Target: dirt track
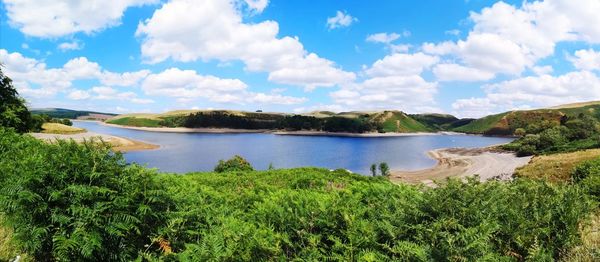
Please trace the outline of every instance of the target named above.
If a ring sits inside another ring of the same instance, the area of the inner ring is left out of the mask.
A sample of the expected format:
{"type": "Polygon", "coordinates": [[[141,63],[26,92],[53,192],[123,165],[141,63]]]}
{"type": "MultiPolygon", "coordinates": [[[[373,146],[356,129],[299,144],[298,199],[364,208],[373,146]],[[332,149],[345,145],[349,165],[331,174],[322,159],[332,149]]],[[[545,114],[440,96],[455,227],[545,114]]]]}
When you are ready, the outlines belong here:
{"type": "Polygon", "coordinates": [[[527,164],[532,157],[517,157],[512,153],[504,152],[488,148],[469,149],[459,148],[452,148],[450,149],[442,149],[431,151],[428,154],[439,162],[436,166],[428,169],[416,171],[393,171],[390,178],[392,181],[412,183],[422,183],[428,185],[434,185],[434,181],[442,181],[449,177],[466,177],[476,175],[483,181],[498,177],[502,179],[510,179],[516,168],[527,164]]]}

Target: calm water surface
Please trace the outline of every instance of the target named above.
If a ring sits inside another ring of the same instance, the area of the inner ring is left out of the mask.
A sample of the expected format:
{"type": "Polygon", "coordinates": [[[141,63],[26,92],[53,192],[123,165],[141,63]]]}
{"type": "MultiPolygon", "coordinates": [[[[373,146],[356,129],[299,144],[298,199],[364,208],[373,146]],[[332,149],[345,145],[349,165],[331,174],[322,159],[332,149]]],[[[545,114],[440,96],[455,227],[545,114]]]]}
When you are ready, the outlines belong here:
{"type": "Polygon", "coordinates": [[[105,126],[95,122],[74,121],[74,126],[84,128],[93,132],[114,135],[159,145],[161,149],[126,153],[125,157],[128,162],[135,162],[167,172],[211,171],[219,160],[228,159],[235,155],[240,155],[247,159],[256,169],[267,169],[270,163],[276,168],[286,168],[310,166],[322,167],[331,169],[342,168],[363,174],[369,174],[369,168],[372,163],[387,162],[392,169],[416,170],[435,166],[435,161],[427,156],[427,151],[434,149],[452,147],[481,147],[496,144],[510,142],[511,138],[488,137],[464,135],[417,136],[368,138],[360,137],[298,136],[287,136],[268,134],[215,134],[193,133],[166,133],[141,131],[105,126]]]}

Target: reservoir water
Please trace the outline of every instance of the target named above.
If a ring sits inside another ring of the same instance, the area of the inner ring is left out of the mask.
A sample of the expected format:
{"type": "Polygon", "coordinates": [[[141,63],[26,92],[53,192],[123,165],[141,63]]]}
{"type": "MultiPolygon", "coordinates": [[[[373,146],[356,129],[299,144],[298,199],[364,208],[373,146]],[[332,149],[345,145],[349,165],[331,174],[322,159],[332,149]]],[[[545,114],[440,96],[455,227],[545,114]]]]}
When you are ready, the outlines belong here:
{"type": "Polygon", "coordinates": [[[166,172],[175,172],[180,173],[198,171],[211,171],[220,159],[228,159],[235,155],[239,155],[245,158],[257,169],[267,169],[270,164],[277,168],[286,168],[312,166],[333,169],[342,168],[367,175],[371,164],[383,162],[387,162],[392,170],[414,170],[427,168],[435,165],[435,161],[427,156],[427,152],[434,149],[454,147],[474,148],[510,142],[511,138],[490,137],[466,135],[431,135],[392,137],[347,137],[325,136],[297,136],[266,134],[224,134],[151,132],[105,126],[96,122],[74,121],[74,126],[84,128],[92,132],[113,135],[159,145],[160,149],[125,153],[125,159],[129,162],[134,162],[166,172]]]}

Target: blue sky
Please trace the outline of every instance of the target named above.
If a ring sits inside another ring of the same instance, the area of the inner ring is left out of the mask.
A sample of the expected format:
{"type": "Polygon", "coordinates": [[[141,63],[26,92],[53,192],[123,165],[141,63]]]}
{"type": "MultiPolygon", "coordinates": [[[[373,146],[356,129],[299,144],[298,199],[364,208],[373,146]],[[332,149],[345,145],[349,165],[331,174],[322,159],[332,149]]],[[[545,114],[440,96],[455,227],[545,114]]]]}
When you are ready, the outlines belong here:
{"type": "Polygon", "coordinates": [[[470,118],[508,110],[535,108],[588,100],[600,100],[600,0],[492,1],[475,0],[435,1],[373,1],[233,0],[118,0],[112,1],[4,0],[0,9],[0,62],[5,72],[32,107],[58,107],[122,113],[133,112],[159,112],[176,109],[197,108],[256,110],[291,112],[397,109],[411,113],[441,112],[470,118]]]}

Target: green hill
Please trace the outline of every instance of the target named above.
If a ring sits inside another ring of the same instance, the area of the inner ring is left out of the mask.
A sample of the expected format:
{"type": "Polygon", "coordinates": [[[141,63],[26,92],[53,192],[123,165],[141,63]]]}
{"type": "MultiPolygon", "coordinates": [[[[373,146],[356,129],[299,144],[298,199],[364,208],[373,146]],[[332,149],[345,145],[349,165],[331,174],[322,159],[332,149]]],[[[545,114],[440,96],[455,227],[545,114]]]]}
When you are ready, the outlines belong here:
{"type": "Polygon", "coordinates": [[[560,124],[563,117],[574,117],[582,114],[591,116],[600,120],[600,104],[594,103],[579,103],[564,106],[560,106],[547,109],[541,109],[518,111],[511,111],[484,117],[473,121],[465,125],[454,128],[453,131],[459,132],[479,134],[498,135],[510,135],[514,134],[515,130],[521,128],[527,130],[543,128],[544,126],[560,124]]]}
{"type": "Polygon", "coordinates": [[[33,109],[29,111],[33,114],[44,114],[49,116],[52,118],[69,118],[67,119],[89,118],[102,120],[117,116],[117,114],[109,113],[105,113],[90,111],[73,110],[60,108],[43,108],[39,109],[33,109]]]}
{"type": "MultiPolygon", "coordinates": [[[[309,130],[339,132],[426,132],[435,131],[441,129],[423,123],[400,111],[364,112],[357,111],[336,113],[325,111],[320,111],[299,115],[276,113],[250,112],[223,110],[180,110],[157,114],[127,114],[116,116],[108,120],[107,123],[129,126],[146,127],[209,127],[228,128],[261,129],[309,130]]],[[[458,120],[454,117],[446,116],[454,121],[458,120]]]]}

